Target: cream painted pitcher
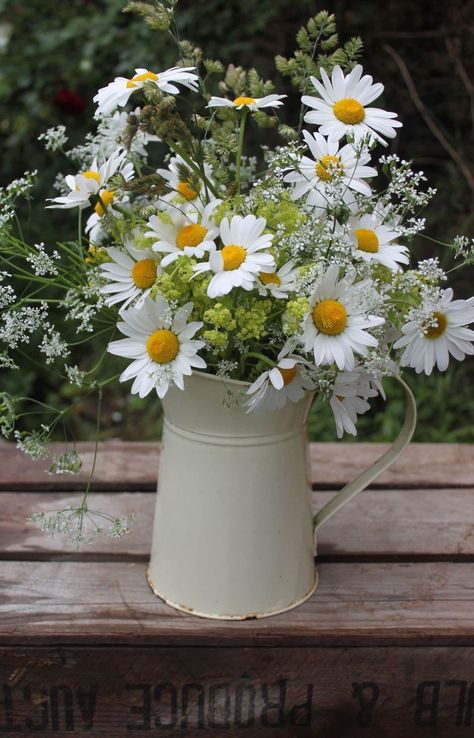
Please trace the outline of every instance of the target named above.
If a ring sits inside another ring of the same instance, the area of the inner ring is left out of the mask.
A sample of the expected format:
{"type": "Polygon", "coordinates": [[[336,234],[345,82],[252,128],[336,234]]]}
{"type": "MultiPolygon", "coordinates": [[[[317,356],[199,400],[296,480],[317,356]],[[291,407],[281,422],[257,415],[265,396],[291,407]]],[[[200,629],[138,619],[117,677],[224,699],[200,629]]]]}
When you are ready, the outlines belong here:
{"type": "Polygon", "coordinates": [[[186,380],[186,392],[171,388],[163,400],[164,423],[151,557],[148,572],[148,581],[153,591],[174,608],[203,617],[222,619],[262,618],[294,608],[310,597],[318,584],[314,561],[316,532],[327,519],[372,482],[398,458],[411,440],[416,422],[416,407],[410,388],[400,379],[406,398],[405,423],[396,441],[382,458],[342,490],[313,517],[311,506],[311,485],[306,422],[314,396],[309,394],[297,403],[288,402],[279,410],[258,414],[247,414],[241,404],[249,384],[197,372],[186,380]]]}

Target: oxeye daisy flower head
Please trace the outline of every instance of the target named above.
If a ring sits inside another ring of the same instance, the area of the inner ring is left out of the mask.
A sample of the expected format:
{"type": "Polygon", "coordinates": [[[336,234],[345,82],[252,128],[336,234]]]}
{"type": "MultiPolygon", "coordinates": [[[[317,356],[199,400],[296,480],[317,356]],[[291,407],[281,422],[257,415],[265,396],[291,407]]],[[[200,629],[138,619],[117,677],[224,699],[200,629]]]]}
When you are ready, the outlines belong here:
{"type": "Polygon", "coordinates": [[[93,99],[98,104],[97,115],[108,115],[118,107],[126,106],[131,95],[143,88],[145,84],[151,83],[164,93],[176,95],[180,91],[176,84],[182,85],[196,92],[198,79],[194,67],[174,67],[158,73],[142,68],[137,68],[132,78],[117,77],[105,87],[100,89],[93,99]]]}
{"type": "Polygon", "coordinates": [[[131,363],[120,376],[121,383],[134,378],[131,390],[132,394],[138,394],[141,399],[147,395],[154,389],[160,398],[164,397],[170,386],[175,385],[180,389],[184,390],[184,377],[192,374],[193,368],[206,369],[206,363],[197,353],[204,345],[204,341],[192,339],[194,335],[203,326],[202,322],[187,322],[193,310],[193,303],[187,303],[173,314],[170,305],[164,297],[158,295],[154,301],[147,296],[139,310],[132,308],[121,311],[122,321],[118,323],[118,328],[127,338],[111,342],[107,350],[114,355],[132,359],[131,363]]]}
{"type": "Polygon", "coordinates": [[[106,296],[105,301],[106,305],[111,306],[123,302],[122,309],[133,303],[135,307],[140,307],[152,288],[160,271],[159,265],[154,254],[151,250],[136,249],[131,243],[125,243],[125,250],[121,250],[115,247],[104,249],[111,261],[101,264],[100,267],[103,277],[109,280],[109,284],[102,286],[100,292],[106,296]]]}
{"type": "Polygon", "coordinates": [[[250,214],[243,217],[239,215],[233,216],[231,221],[224,217],[220,224],[220,238],[223,244],[222,249],[211,251],[207,262],[194,265],[193,270],[198,274],[209,272],[213,273],[206,292],[211,299],[228,294],[233,288],[240,287],[248,291],[253,289],[259,275],[263,272],[271,273],[275,271],[275,263],[274,258],[267,250],[271,245],[273,238],[272,234],[263,234],[266,227],[266,220],[250,214]]]}
{"type": "MultiPolygon", "coordinates": [[[[162,168],[157,169],[157,173],[166,181],[171,192],[161,200],[169,203],[172,210],[177,199],[180,204],[188,205],[190,210],[203,207],[204,202],[205,188],[204,183],[200,180],[196,181],[188,179],[183,179],[181,172],[188,167],[186,163],[179,155],[171,158],[168,169],[162,168]]],[[[204,163],[204,174],[208,183],[213,184],[211,167],[208,164],[204,163]]]]}
{"type": "Polygon", "coordinates": [[[341,438],[345,431],[353,436],[357,435],[356,425],[358,416],[364,413],[370,409],[370,405],[367,401],[368,398],[377,396],[378,392],[372,387],[367,374],[361,367],[355,367],[352,372],[340,372],[337,376],[334,385],[333,394],[330,400],[330,405],[335,419],[337,436],[341,438]]]}
{"type": "Polygon", "coordinates": [[[411,310],[408,315],[408,321],[401,327],[402,335],[394,344],[394,349],[403,349],[400,361],[401,366],[414,368],[416,372],[430,375],[435,365],[443,372],[448,368],[450,354],[457,360],[463,360],[465,356],[474,354],[474,331],[465,327],[474,321],[474,297],[464,300],[453,300],[453,289],[440,290],[439,296],[435,299],[426,296],[421,308],[411,310]]]}
{"type": "Polygon", "coordinates": [[[358,64],[346,77],[340,66],[335,66],[330,80],[324,68],[320,70],[321,82],[311,76],[311,82],[320,96],[303,95],[302,104],[314,109],[305,114],[305,121],[319,126],[319,132],[335,142],[345,136],[351,136],[356,142],[368,136],[386,145],[385,138],[394,138],[396,134],[395,129],[403,125],[396,118],[396,114],[379,108],[367,107],[382,94],[384,88],[381,83],[373,83],[373,78],[369,75],[362,76],[363,68],[358,64]]]}
{"type": "Polygon", "coordinates": [[[309,311],[302,324],[302,340],[305,352],[313,352],[315,366],[326,365],[335,363],[339,370],[352,370],[355,365],[355,354],[366,356],[369,348],[378,346],[378,340],[366,330],[384,324],[384,318],[367,314],[360,308],[360,296],[367,283],[353,284],[354,277],[339,280],[339,266],[331,265],[318,282],[309,303],[309,311]]]}
{"type": "Polygon", "coordinates": [[[350,222],[350,236],[356,258],[375,263],[379,263],[393,271],[400,271],[400,264],[409,264],[409,252],[407,247],[395,242],[400,233],[392,227],[384,224],[382,216],[375,212],[352,218],[350,222]]]}
{"type": "Polygon", "coordinates": [[[303,136],[313,158],[304,155],[295,162],[295,166],[284,177],[284,181],[292,186],[292,197],[295,201],[305,196],[308,205],[321,212],[335,205],[341,200],[347,204],[353,202],[352,190],[368,197],[372,194],[371,188],[364,180],[377,175],[377,171],[367,165],[370,160],[370,154],[366,151],[356,151],[351,144],[347,144],[340,149],[338,141],[330,141],[319,133],[311,133],[303,130],[303,136]]]}
{"type": "MultiPolygon", "coordinates": [[[[67,209],[78,207],[82,210],[91,205],[91,198],[100,194],[101,198],[106,206],[112,202],[114,192],[106,188],[107,183],[115,173],[119,172],[127,182],[134,176],[133,163],[126,161],[127,153],[123,148],[118,148],[112,154],[100,167],[95,157],[89,169],[81,172],[79,174],[66,176],[65,181],[70,190],[67,195],[55,198],[50,198],[49,201],[55,204],[46,207],[51,208],[67,209]]],[[[99,203],[99,206],[103,212],[103,206],[99,203]]],[[[101,214],[99,210],[95,211],[101,214]]]]}
{"type": "Polygon", "coordinates": [[[247,413],[253,412],[257,413],[276,410],[284,406],[287,401],[296,402],[302,399],[307,392],[315,391],[315,384],[307,370],[308,364],[303,357],[294,354],[284,355],[280,354],[275,367],[262,373],[252,385],[248,388],[247,393],[250,397],[246,404],[247,413]]]}
{"type": "Polygon", "coordinates": [[[291,260],[284,264],[275,272],[263,272],[259,274],[256,284],[259,294],[263,296],[270,294],[274,297],[281,299],[287,299],[290,292],[294,291],[298,272],[294,267],[294,261],[291,260]]]}
{"type": "Polygon", "coordinates": [[[232,100],[226,98],[213,96],[209,101],[207,107],[211,108],[216,107],[225,107],[240,110],[246,109],[253,112],[257,110],[268,108],[276,108],[282,106],[283,104],[282,100],[288,96],[285,95],[271,94],[260,98],[254,98],[250,96],[239,96],[232,100]]]}
{"type": "Polygon", "coordinates": [[[172,208],[167,214],[169,218],[163,219],[158,215],[154,215],[149,218],[148,223],[150,230],[144,233],[146,237],[155,239],[152,248],[154,252],[165,254],[161,259],[161,266],[165,267],[182,256],[189,256],[200,260],[209,251],[215,249],[215,239],[219,233],[219,229],[214,222],[213,215],[216,207],[220,204],[221,200],[213,200],[200,211],[196,210],[184,211],[172,208]]]}

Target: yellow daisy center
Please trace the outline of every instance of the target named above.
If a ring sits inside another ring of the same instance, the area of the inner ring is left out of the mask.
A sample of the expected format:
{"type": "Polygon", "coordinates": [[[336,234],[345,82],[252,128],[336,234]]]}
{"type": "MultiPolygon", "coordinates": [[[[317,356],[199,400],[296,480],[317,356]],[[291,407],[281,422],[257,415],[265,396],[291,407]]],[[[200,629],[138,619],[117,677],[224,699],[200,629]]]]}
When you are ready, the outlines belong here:
{"type": "Polygon", "coordinates": [[[256,103],[256,100],[252,97],[241,96],[234,99],[233,104],[237,107],[242,105],[246,105],[248,106],[256,103]]]}
{"type": "Polygon", "coordinates": [[[183,250],[186,246],[191,247],[196,247],[203,241],[207,233],[207,229],[204,226],[196,224],[191,224],[181,228],[176,237],[176,244],[179,249],[183,250]]]}
{"type": "Polygon", "coordinates": [[[147,340],[146,346],[148,354],[153,361],[160,364],[168,364],[176,357],[179,351],[179,341],[177,337],[172,331],[165,329],[160,329],[151,334],[147,340]]]}
{"type": "Polygon", "coordinates": [[[318,177],[322,180],[327,182],[331,180],[336,176],[342,176],[344,172],[344,167],[339,157],[334,155],[324,155],[315,166],[315,170],[318,177]]]}
{"type": "Polygon", "coordinates": [[[195,190],[188,181],[186,182],[179,182],[177,186],[177,190],[185,199],[190,200],[194,200],[198,195],[198,191],[195,190]]]}
{"type": "Polygon", "coordinates": [[[156,263],[152,258],[138,260],[133,267],[131,272],[132,280],[137,287],[141,289],[148,289],[154,284],[157,274],[157,267],[156,263]]]}
{"type": "Polygon", "coordinates": [[[297,365],[291,368],[278,368],[281,375],[283,379],[284,385],[285,387],[292,382],[295,377],[297,373],[297,365]]]}
{"type": "Polygon", "coordinates": [[[347,324],[347,312],[345,308],[338,300],[326,299],[318,303],[314,308],[312,314],[313,321],[317,329],[322,333],[329,335],[337,335],[342,333],[347,324]]]}
{"type": "Polygon", "coordinates": [[[361,123],[365,117],[365,110],[361,103],[352,98],[343,98],[335,103],[333,106],[333,112],[337,119],[346,124],[353,125],[361,123]]]}
{"type": "Polygon", "coordinates": [[[102,202],[107,208],[111,204],[113,200],[115,195],[115,191],[104,190],[100,193],[101,203],[100,201],[96,204],[95,208],[95,212],[101,217],[104,215],[105,211],[102,202]]]}
{"type": "Polygon", "coordinates": [[[376,234],[373,230],[361,228],[354,231],[357,241],[357,248],[362,251],[369,253],[377,253],[379,249],[379,240],[376,234]]]}
{"type": "Polygon", "coordinates": [[[265,285],[270,284],[274,284],[277,286],[281,286],[281,280],[277,273],[268,273],[260,272],[259,276],[261,283],[265,285]]]}
{"type": "Polygon", "coordinates": [[[159,78],[158,75],[150,71],[146,72],[138,75],[136,75],[127,82],[127,88],[133,88],[137,87],[139,82],[153,81],[157,82],[159,78]]]}
{"type": "MultiPolygon", "coordinates": [[[[82,176],[87,179],[91,179],[95,180],[99,185],[100,181],[100,176],[99,172],[95,171],[88,170],[88,171],[81,172],[81,176],[82,176]]],[[[75,187],[75,191],[79,191],[80,188],[76,185],[75,187]]]]}
{"type": "Polygon", "coordinates": [[[246,249],[238,245],[231,244],[223,247],[220,253],[222,256],[224,264],[224,270],[227,271],[238,269],[245,260],[247,254],[246,249]]]}
{"type": "Polygon", "coordinates": [[[423,327],[423,332],[426,338],[433,340],[438,338],[443,335],[446,330],[448,323],[448,321],[445,315],[439,312],[434,312],[431,317],[423,327]],[[433,325],[434,321],[436,321],[436,325],[433,325]]]}
{"type": "Polygon", "coordinates": [[[94,171],[88,170],[89,171],[82,172],[81,175],[87,179],[94,179],[98,184],[100,180],[100,176],[98,171],[94,171]]]}

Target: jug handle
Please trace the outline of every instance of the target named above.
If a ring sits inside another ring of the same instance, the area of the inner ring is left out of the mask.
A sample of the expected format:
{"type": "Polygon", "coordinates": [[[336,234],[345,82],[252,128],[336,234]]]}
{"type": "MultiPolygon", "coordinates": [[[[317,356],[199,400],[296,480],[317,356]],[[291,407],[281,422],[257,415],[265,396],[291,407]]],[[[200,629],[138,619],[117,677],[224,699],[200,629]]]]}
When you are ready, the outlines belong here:
{"type": "Polygon", "coordinates": [[[409,444],[412,438],[416,425],[417,412],[415,400],[411,390],[401,377],[393,376],[401,385],[404,391],[405,405],[405,418],[403,426],[398,436],[392,445],[383,456],[353,481],[349,483],[332,498],[313,518],[313,525],[315,534],[327,520],[353,498],[362,491],[397,460],[409,444]]]}

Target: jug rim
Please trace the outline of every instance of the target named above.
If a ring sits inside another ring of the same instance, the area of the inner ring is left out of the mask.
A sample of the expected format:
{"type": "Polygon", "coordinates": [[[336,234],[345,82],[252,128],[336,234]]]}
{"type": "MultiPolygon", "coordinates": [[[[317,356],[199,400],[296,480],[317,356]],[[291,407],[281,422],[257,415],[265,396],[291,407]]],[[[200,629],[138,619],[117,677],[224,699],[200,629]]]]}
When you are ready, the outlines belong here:
{"type": "Polygon", "coordinates": [[[222,377],[202,371],[197,370],[193,370],[191,377],[195,375],[211,381],[217,381],[223,384],[229,384],[237,386],[244,387],[248,388],[251,384],[250,382],[242,380],[237,380],[229,378],[222,377]]]}

